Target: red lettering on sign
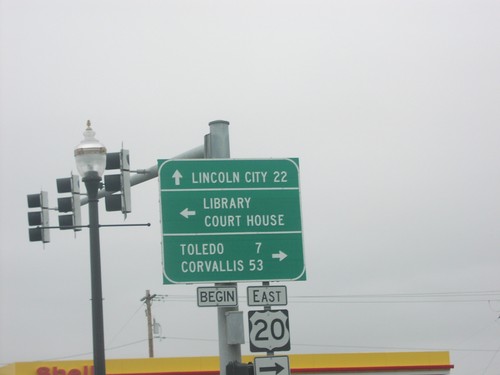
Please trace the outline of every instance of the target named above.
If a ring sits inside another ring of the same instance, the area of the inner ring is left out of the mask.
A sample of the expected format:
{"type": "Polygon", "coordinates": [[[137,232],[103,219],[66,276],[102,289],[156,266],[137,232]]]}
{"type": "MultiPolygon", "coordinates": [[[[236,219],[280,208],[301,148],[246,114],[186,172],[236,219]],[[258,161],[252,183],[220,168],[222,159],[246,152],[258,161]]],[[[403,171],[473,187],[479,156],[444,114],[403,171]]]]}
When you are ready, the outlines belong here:
{"type": "Polygon", "coordinates": [[[94,366],[83,366],[83,369],[80,369],[74,368],[67,371],[65,369],[59,368],[55,366],[51,368],[47,367],[40,367],[36,369],[36,375],[94,375],[94,366]]]}

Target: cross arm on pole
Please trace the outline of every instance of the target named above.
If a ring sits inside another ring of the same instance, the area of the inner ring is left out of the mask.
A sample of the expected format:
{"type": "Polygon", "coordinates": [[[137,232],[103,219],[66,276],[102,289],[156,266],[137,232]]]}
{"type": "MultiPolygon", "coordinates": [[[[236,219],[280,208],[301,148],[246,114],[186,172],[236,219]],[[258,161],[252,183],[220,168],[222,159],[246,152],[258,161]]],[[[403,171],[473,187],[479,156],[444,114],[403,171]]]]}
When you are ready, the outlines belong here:
{"type": "MultiPolygon", "coordinates": [[[[158,177],[158,165],[154,165],[146,169],[141,170],[136,174],[132,175],[130,178],[131,186],[139,184],[158,177]]],[[[201,145],[171,158],[173,159],[193,159],[204,158],[205,154],[205,150],[204,145],[201,145]]],[[[101,188],[98,192],[98,199],[102,198],[111,195],[115,192],[108,192],[101,188]]],[[[81,205],[88,204],[88,197],[81,197],[81,205]]]]}

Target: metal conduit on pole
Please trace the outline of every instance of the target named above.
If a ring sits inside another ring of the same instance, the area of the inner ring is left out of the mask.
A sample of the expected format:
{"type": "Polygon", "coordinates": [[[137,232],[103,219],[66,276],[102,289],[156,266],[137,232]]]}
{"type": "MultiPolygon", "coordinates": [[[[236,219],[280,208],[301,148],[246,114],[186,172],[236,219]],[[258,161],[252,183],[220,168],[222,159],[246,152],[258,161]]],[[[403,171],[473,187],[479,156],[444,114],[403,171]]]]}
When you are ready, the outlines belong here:
{"type": "MultiPolygon", "coordinates": [[[[218,319],[219,352],[220,360],[220,375],[226,375],[226,366],[231,362],[236,361],[241,362],[241,345],[237,344],[228,344],[227,335],[227,314],[233,311],[238,311],[238,307],[217,307],[218,319]]],[[[228,130],[229,122],[221,120],[209,122],[210,132],[205,138],[205,157],[214,159],[219,158],[230,158],[229,134],[228,130]]],[[[232,286],[237,288],[237,283],[220,283],[215,286],[232,286]]]]}

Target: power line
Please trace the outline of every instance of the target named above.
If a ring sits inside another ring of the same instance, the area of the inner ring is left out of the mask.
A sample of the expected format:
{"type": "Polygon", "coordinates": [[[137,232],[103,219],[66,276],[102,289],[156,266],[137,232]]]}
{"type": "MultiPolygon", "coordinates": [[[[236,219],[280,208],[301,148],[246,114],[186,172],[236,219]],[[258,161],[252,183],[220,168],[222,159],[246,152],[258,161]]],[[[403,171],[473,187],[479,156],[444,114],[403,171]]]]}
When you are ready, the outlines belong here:
{"type": "Polygon", "coordinates": [[[500,350],[498,348],[494,349],[487,349],[465,348],[451,348],[449,347],[445,348],[439,347],[441,348],[432,347],[434,348],[426,347],[418,347],[396,346],[377,346],[355,345],[333,344],[306,344],[294,343],[294,346],[314,347],[335,348],[347,348],[354,349],[387,350],[397,350],[420,351],[449,351],[472,352],[497,352],[500,350]]]}
{"type": "Polygon", "coordinates": [[[289,301],[295,303],[305,303],[328,304],[405,304],[428,303],[467,303],[488,302],[492,301],[488,299],[442,299],[440,300],[436,299],[434,300],[334,300],[328,301],[324,300],[320,301],[289,301]]]}
{"type": "MultiPolygon", "coordinates": [[[[382,304],[391,303],[467,303],[500,301],[500,291],[496,290],[488,291],[472,291],[450,292],[404,293],[343,294],[321,295],[307,295],[289,296],[289,303],[341,303],[345,304],[370,303],[374,304],[378,303],[382,304]]],[[[169,301],[176,302],[191,302],[196,300],[195,296],[187,295],[168,295],[169,301]]],[[[241,300],[247,300],[245,295],[238,298],[241,300]]]]}
{"type": "MultiPolygon", "coordinates": [[[[290,303],[336,303],[355,304],[372,303],[376,304],[407,303],[452,303],[475,302],[490,302],[494,300],[500,301],[500,290],[488,290],[486,291],[469,291],[435,292],[391,293],[338,294],[324,295],[302,295],[289,297],[290,303]],[[491,297],[486,300],[485,297],[491,297]]],[[[370,349],[375,350],[441,350],[471,352],[488,352],[497,354],[500,350],[498,348],[492,349],[458,348],[424,348],[389,346],[368,346],[333,344],[306,344],[294,343],[295,346],[313,347],[336,348],[370,349]]],[[[197,299],[191,295],[161,295],[160,301],[183,302],[191,302],[197,299]]],[[[166,336],[161,339],[207,342],[216,342],[218,339],[186,337],[180,337],[166,336]]],[[[145,302],[143,302],[114,336],[109,343],[114,341],[124,330],[142,308],[145,302]]],[[[57,360],[73,358],[91,355],[93,352],[85,352],[76,354],[45,359],[43,361],[57,360]]],[[[145,342],[149,339],[139,340],[108,348],[106,350],[115,350],[145,342]]],[[[240,296],[240,300],[245,300],[247,296],[240,296]]]]}
{"type": "Polygon", "coordinates": [[[472,291],[450,292],[436,292],[404,293],[383,293],[361,294],[344,294],[322,295],[302,295],[290,297],[293,298],[309,299],[316,298],[394,298],[417,297],[461,297],[484,296],[500,296],[500,290],[494,290],[492,291],[472,291]]]}
{"type": "Polygon", "coordinates": [[[110,343],[111,343],[115,340],[117,336],[121,334],[122,330],[123,331],[142,308],[142,307],[144,303],[141,303],[141,304],[137,309],[127,321],[118,331],[109,342],[110,343]]]}
{"type": "MultiPolygon", "coordinates": [[[[479,352],[498,353],[500,349],[497,348],[493,349],[457,348],[450,347],[442,348],[419,347],[397,346],[384,346],[362,345],[330,344],[318,344],[294,343],[294,346],[325,348],[344,348],[360,350],[360,349],[379,350],[386,350],[431,351],[446,351],[469,352],[479,352]]],[[[161,339],[186,341],[209,342],[217,342],[219,339],[208,338],[182,337],[166,336],[161,339]]],[[[74,358],[91,355],[93,352],[84,352],[81,353],[42,359],[37,361],[50,361],[74,358]]],[[[106,351],[115,350],[139,344],[148,340],[146,339],[141,339],[112,347],[106,348],[106,351]]]]}
{"type": "Polygon", "coordinates": [[[495,290],[493,291],[473,291],[451,292],[404,293],[385,293],[363,294],[349,294],[300,296],[293,296],[289,298],[290,302],[299,303],[392,303],[451,303],[490,302],[493,300],[500,300],[500,291],[495,290]]]}
{"type": "MultiPolygon", "coordinates": [[[[92,355],[92,351],[88,352],[86,352],[75,354],[70,355],[47,358],[39,360],[34,360],[37,362],[42,362],[60,360],[68,359],[86,356],[92,355]]],[[[147,341],[147,339],[142,339],[140,340],[139,340],[124,344],[113,347],[106,348],[106,351],[109,351],[118,349],[134,345],[147,341]]]]}
{"type": "Polygon", "coordinates": [[[146,341],[148,341],[148,339],[142,339],[140,340],[139,340],[124,344],[106,349],[107,351],[119,349],[130,346],[145,342],[146,341]]]}

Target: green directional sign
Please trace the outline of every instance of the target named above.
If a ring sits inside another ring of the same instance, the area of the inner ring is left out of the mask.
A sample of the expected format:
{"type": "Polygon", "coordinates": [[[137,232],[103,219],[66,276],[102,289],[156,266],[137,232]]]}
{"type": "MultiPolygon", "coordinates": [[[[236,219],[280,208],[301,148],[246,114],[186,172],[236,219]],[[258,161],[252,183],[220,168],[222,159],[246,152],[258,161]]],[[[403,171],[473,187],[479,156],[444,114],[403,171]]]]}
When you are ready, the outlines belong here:
{"type": "Polygon", "coordinates": [[[300,202],[298,159],[197,159],[193,160],[158,160],[163,243],[163,272],[165,284],[178,283],[236,282],[245,281],[305,280],[300,202]]]}

